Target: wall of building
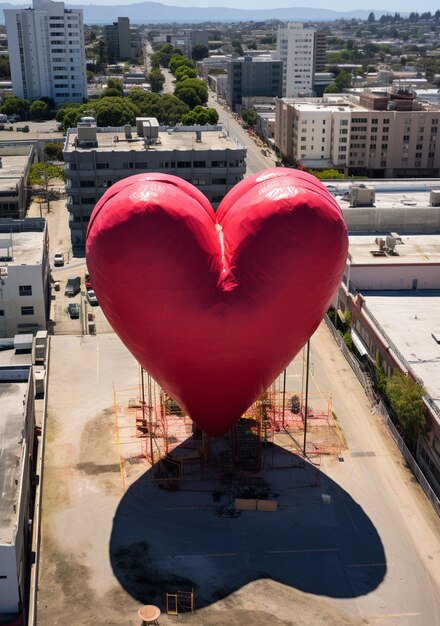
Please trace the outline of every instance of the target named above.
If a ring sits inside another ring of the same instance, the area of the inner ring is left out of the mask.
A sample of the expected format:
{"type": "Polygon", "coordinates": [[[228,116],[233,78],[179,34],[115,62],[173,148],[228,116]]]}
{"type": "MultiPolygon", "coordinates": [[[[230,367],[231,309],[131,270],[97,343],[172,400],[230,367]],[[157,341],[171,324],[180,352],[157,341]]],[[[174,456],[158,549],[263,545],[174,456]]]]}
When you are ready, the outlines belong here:
{"type": "Polygon", "coordinates": [[[343,208],[343,215],[348,227],[349,231],[353,233],[373,233],[394,232],[418,234],[428,233],[432,234],[436,233],[440,233],[440,212],[439,207],[410,207],[406,206],[393,208],[361,207],[343,208]]]}
{"type": "Polygon", "coordinates": [[[384,264],[364,265],[352,265],[350,272],[350,280],[355,287],[360,291],[369,290],[387,290],[440,289],[440,264],[429,264],[415,263],[413,264],[398,264],[388,265],[384,264]]]}
{"type": "Polygon", "coordinates": [[[9,9],[5,11],[5,20],[8,38],[9,59],[11,66],[11,75],[14,95],[28,99],[32,101],[43,96],[52,98],[56,104],[65,102],[82,101],[87,95],[85,49],[82,14],[82,10],[71,10],[65,11],[63,2],[44,2],[40,0],[34,0],[32,9],[17,10],[9,9]]]}

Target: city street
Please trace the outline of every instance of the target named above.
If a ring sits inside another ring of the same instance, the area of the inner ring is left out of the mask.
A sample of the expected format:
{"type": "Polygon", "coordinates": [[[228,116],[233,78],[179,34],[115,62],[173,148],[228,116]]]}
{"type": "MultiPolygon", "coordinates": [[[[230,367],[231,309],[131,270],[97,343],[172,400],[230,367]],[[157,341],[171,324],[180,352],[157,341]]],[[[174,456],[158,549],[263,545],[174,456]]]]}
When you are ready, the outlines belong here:
{"type": "MultiPolygon", "coordinates": [[[[246,173],[246,177],[264,170],[275,166],[276,160],[276,156],[268,149],[269,156],[264,156],[261,151],[261,147],[257,145],[255,141],[237,121],[231,113],[218,102],[213,93],[209,91],[207,106],[216,109],[219,114],[219,124],[222,124],[228,134],[239,143],[247,148],[247,155],[246,162],[247,166],[246,173]]],[[[161,69],[165,77],[165,81],[163,93],[173,93],[175,85],[173,81],[174,77],[168,69],[161,69]]]]}

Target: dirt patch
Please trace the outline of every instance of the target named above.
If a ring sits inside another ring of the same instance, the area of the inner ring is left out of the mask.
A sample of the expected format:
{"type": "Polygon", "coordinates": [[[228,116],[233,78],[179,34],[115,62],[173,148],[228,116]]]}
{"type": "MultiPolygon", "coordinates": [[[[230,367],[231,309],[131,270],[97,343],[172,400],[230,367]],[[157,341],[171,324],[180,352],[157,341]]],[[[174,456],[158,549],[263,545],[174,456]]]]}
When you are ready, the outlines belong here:
{"type": "Polygon", "coordinates": [[[119,473],[121,467],[117,464],[110,464],[106,465],[89,462],[87,463],[80,463],[76,465],[76,469],[88,475],[94,476],[95,475],[99,475],[107,473],[119,473]]]}
{"type": "Polygon", "coordinates": [[[99,479],[99,488],[108,495],[116,494],[120,494],[121,485],[119,459],[115,439],[115,429],[113,408],[107,408],[89,420],[83,430],[80,443],[79,462],[74,468],[90,476],[99,479]]]}

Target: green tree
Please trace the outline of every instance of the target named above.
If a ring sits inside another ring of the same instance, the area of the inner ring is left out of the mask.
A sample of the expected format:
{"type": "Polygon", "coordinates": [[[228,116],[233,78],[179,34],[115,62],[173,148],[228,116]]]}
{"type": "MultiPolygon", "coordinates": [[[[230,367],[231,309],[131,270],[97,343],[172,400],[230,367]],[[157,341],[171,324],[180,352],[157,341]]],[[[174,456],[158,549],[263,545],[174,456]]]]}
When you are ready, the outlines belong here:
{"type": "Polygon", "coordinates": [[[148,75],[148,79],[152,92],[157,93],[161,92],[163,88],[165,82],[165,78],[163,74],[159,68],[152,68],[148,75]]]}
{"type": "Polygon", "coordinates": [[[135,104],[127,98],[115,97],[105,97],[93,102],[89,102],[87,106],[89,110],[94,110],[98,126],[103,127],[110,126],[122,126],[125,124],[135,125],[135,119],[139,114],[139,110],[135,104]]]}
{"type": "Polygon", "coordinates": [[[186,78],[196,78],[197,74],[196,70],[192,68],[185,65],[186,66],[182,66],[178,67],[175,73],[176,81],[180,81],[185,79],[186,78]]]}
{"type": "Polygon", "coordinates": [[[108,79],[106,88],[103,89],[100,97],[123,97],[124,93],[122,79],[112,77],[108,79]]]}
{"type": "Polygon", "coordinates": [[[192,59],[195,61],[199,61],[205,58],[209,57],[209,50],[206,46],[197,44],[193,47],[191,53],[192,59]]]}
{"type": "Polygon", "coordinates": [[[30,110],[31,118],[35,120],[40,120],[47,119],[49,113],[49,109],[48,104],[41,100],[36,100],[30,105],[30,110]]]}
{"type": "Polygon", "coordinates": [[[1,112],[9,115],[16,114],[20,115],[20,119],[26,119],[30,108],[28,100],[19,98],[15,96],[11,95],[6,95],[3,101],[1,108],[1,112]]]}
{"type": "Polygon", "coordinates": [[[336,82],[333,82],[326,86],[325,90],[324,88],[324,93],[339,93],[340,91],[336,82]]]}
{"type": "Polygon", "coordinates": [[[177,69],[183,66],[190,68],[195,69],[195,64],[185,57],[181,55],[173,55],[169,61],[168,67],[174,75],[177,69]]]}
{"type": "Polygon", "coordinates": [[[406,376],[400,372],[394,372],[387,382],[386,387],[386,392],[391,404],[402,427],[404,432],[405,439],[409,447],[413,450],[416,444],[418,436],[424,429],[426,423],[425,410],[423,399],[424,391],[422,387],[413,380],[410,376],[406,376]]]}
{"type": "Polygon", "coordinates": [[[159,68],[161,64],[162,56],[159,52],[154,52],[154,53],[150,55],[149,59],[151,68],[159,68]]]}
{"type": "Polygon", "coordinates": [[[81,118],[85,115],[88,108],[88,104],[75,103],[71,103],[68,105],[64,106],[57,111],[56,117],[56,121],[62,124],[63,131],[65,131],[69,128],[73,128],[76,127],[81,118]]]}
{"type": "Polygon", "coordinates": [[[321,180],[341,179],[345,179],[347,177],[343,173],[335,169],[315,170],[312,169],[308,172],[313,175],[317,178],[321,180]]]}
{"type": "Polygon", "coordinates": [[[208,98],[208,90],[205,82],[197,78],[188,78],[188,79],[178,82],[175,88],[174,95],[176,96],[188,105],[190,109],[192,109],[199,105],[206,105],[208,98]]]}
{"type": "Polygon", "coordinates": [[[343,71],[339,73],[339,75],[335,78],[335,82],[340,92],[345,88],[349,87],[351,84],[351,77],[350,73],[346,71],[343,71]]]}
{"type": "Polygon", "coordinates": [[[83,110],[85,104],[76,102],[77,103],[66,103],[60,106],[56,113],[55,117],[56,121],[62,123],[66,114],[69,109],[79,109],[83,110]]]}
{"type": "Polygon", "coordinates": [[[30,185],[35,186],[43,186],[48,179],[55,179],[65,180],[64,171],[63,167],[52,165],[54,164],[42,163],[34,163],[31,167],[29,177],[29,181],[30,185]]]}
{"type": "Polygon", "coordinates": [[[257,121],[257,114],[255,110],[253,109],[243,109],[241,112],[241,116],[245,123],[249,125],[250,127],[254,127],[256,125],[257,121]]]}
{"type": "Polygon", "coordinates": [[[63,146],[61,142],[56,142],[52,141],[46,143],[44,147],[44,154],[46,158],[50,161],[63,161],[63,146]]]}
{"type": "Polygon", "coordinates": [[[160,106],[160,111],[157,117],[161,124],[173,126],[181,122],[183,118],[189,111],[189,106],[179,98],[171,94],[165,94],[161,97],[160,106]]]}
{"type": "Polygon", "coordinates": [[[185,125],[207,125],[216,124],[218,121],[218,112],[213,108],[208,108],[201,106],[197,106],[191,111],[183,117],[182,122],[185,125]]]}

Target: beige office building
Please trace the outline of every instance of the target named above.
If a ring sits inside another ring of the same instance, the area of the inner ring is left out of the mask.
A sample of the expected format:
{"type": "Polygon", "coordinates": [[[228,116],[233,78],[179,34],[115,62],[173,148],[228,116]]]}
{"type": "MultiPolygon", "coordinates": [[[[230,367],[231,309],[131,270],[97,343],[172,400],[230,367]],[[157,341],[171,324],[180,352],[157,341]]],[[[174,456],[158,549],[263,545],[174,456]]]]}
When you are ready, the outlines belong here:
{"type": "Polygon", "coordinates": [[[276,105],[275,143],[281,154],[290,162],[300,162],[306,166],[319,169],[334,168],[342,171],[347,175],[362,175],[374,178],[397,177],[440,177],[440,144],[438,140],[440,108],[426,102],[418,102],[408,94],[375,94],[366,92],[358,96],[329,95],[322,98],[304,99],[279,99],[276,105]]]}
{"type": "Polygon", "coordinates": [[[209,127],[180,127],[161,130],[155,118],[137,118],[135,129],[128,125],[122,128],[97,128],[93,118],[83,118],[77,129],[68,130],[64,151],[65,170],[72,245],[80,249],[84,247],[87,226],[93,207],[109,186],[126,177],[146,172],[160,172],[175,175],[193,184],[203,192],[214,207],[218,205],[227,192],[243,178],[246,170],[246,148],[228,136],[221,126],[209,127]]]}

